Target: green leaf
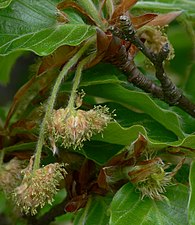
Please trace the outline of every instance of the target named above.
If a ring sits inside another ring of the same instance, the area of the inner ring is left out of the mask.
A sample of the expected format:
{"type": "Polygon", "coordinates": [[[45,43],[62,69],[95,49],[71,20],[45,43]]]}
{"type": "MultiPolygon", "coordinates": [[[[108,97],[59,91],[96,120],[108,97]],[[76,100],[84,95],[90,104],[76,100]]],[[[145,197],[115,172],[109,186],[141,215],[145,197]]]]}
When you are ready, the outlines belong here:
{"type": "Polygon", "coordinates": [[[107,142],[97,141],[88,141],[90,142],[86,142],[83,149],[85,154],[84,154],[87,158],[91,159],[99,164],[105,164],[111,157],[119,152],[124,146],[122,145],[111,144],[107,142]]]}
{"type": "Polygon", "coordinates": [[[125,128],[135,125],[140,125],[144,127],[147,131],[148,137],[154,140],[162,142],[172,142],[178,140],[177,136],[174,133],[167,129],[156,120],[155,120],[151,117],[143,112],[144,113],[139,113],[129,109],[119,104],[112,102],[107,102],[109,103],[105,103],[110,110],[110,112],[114,111],[116,115],[114,118],[122,127],[127,127],[125,128]]]}
{"type": "Polygon", "coordinates": [[[190,136],[186,137],[182,143],[182,145],[186,146],[187,147],[195,148],[195,135],[194,134],[192,135],[188,135],[190,136]]]}
{"type": "Polygon", "coordinates": [[[189,22],[182,14],[182,18],[180,18],[181,22],[182,23],[174,24],[174,26],[169,26],[168,30],[168,34],[169,40],[173,46],[175,54],[175,56],[168,66],[169,66],[169,72],[173,78],[172,77],[173,80],[177,79],[177,85],[182,88],[183,91],[184,89],[184,93],[191,94],[187,92],[186,91],[185,87],[187,82],[190,77],[191,64],[194,60],[192,59],[194,50],[194,41],[193,41],[195,38],[193,29],[192,22],[189,22]],[[181,64],[181,60],[182,58],[182,62],[181,64]],[[177,37],[179,38],[174,38],[177,37]]]}
{"type": "MultiPolygon", "coordinates": [[[[118,79],[117,75],[121,75],[120,71],[115,67],[114,68],[111,64],[107,64],[99,63],[98,64],[91,68],[85,71],[83,71],[82,78],[80,85],[81,89],[83,87],[85,87],[92,85],[105,84],[124,83],[118,79]]],[[[61,92],[65,91],[66,92],[71,90],[72,86],[72,81],[70,82],[66,82],[62,84],[60,90],[61,92]]]]}
{"type": "Polygon", "coordinates": [[[190,195],[189,199],[188,212],[189,224],[194,225],[195,223],[195,162],[194,160],[191,164],[189,179],[190,183],[190,195]]]}
{"type": "Polygon", "coordinates": [[[3,213],[5,211],[6,207],[6,199],[4,193],[5,192],[0,192],[0,205],[1,203],[0,213],[3,213]]]}
{"type": "Polygon", "coordinates": [[[134,7],[134,9],[148,10],[152,11],[165,12],[171,11],[182,10],[186,11],[186,14],[190,15],[191,20],[193,17],[194,19],[195,6],[195,2],[192,0],[187,0],[187,3],[186,0],[177,0],[173,2],[173,1],[162,0],[154,1],[142,0],[144,1],[138,1],[138,2],[134,7]]]}
{"type": "Polygon", "coordinates": [[[184,89],[186,93],[190,95],[191,99],[192,97],[195,102],[195,91],[194,87],[195,83],[195,74],[194,76],[195,72],[195,63],[191,65],[191,70],[187,81],[186,82],[185,89],[184,89]]]}
{"type": "Polygon", "coordinates": [[[41,1],[16,0],[10,4],[7,8],[1,10],[0,13],[0,55],[4,55],[17,50],[28,50],[32,51],[41,56],[50,54],[60,46],[63,45],[69,45],[74,46],[78,45],[85,40],[94,34],[95,32],[94,28],[83,23],[82,24],[74,23],[61,23],[57,21],[57,16],[59,13],[53,3],[45,0],[41,1]]]}
{"type": "Polygon", "coordinates": [[[103,196],[105,197],[99,196],[94,196],[90,198],[89,198],[88,202],[85,208],[80,210],[76,215],[76,217],[74,221],[74,225],[93,225],[91,224],[97,225],[101,225],[108,224],[109,217],[107,211],[109,205],[111,200],[111,198],[109,197],[103,196]]]}
{"type": "Polygon", "coordinates": [[[135,109],[135,111],[140,111],[145,113],[151,116],[154,120],[158,121],[158,123],[162,124],[165,128],[171,131],[176,134],[179,138],[183,138],[184,134],[180,126],[180,124],[179,117],[174,113],[170,111],[161,108],[145,93],[136,91],[132,91],[125,88],[118,84],[104,84],[102,85],[94,85],[89,87],[85,87],[84,90],[87,94],[111,100],[120,104],[130,109],[135,109]]]}
{"type": "Polygon", "coordinates": [[[114,144],[123,145],[128,145],[130,144],[137,139],[138,136],[141,132],[143,135],[147,135],[147,133],[143,126],[138,125],[134,125],[128,128],[124,128],[119,125],[118,123],[114,122],[110,123],[109,123],[103,133],[103,136],[100,134],[94,136],[93,139],[96,140],[103,141],[114,144]]]}
{"type": "Polygon", "coordinates": [[[109,64],[100,63],[95,66],[85,71],[83,71],[82,78],[80,86],[84,87],[87,86],[101,84],[124,83],[124,81],[119,80],[118,76],[124,76],[117,68],[110,64],[109,64]]]}
{"type": "Polygon", "coordinates": [[[180,151],[180,152],[185,154],[186,157],[195,158],[195,135],[190,135],[182,140],[168,141],[162,141],[151,139],[148,135],[148,133],[144,127],[140,125],[133,125],[129,127],[122,127],[118,122],[113,122],[108,124],[108,125],[101,134],[94,135],[91,141],[84,142],[83,152],[79,150],[79,153],[101,165],[105,164],[112,157],[119,152],[126,146],[129,146],[137,139],[140,134],[144,135],[148,143],[148,148],[150,148],[157,152],[160,151],[160,154],[166,152],[166,148],[168,147],[171,152],[171,145],[174,154],[175,150],[178,146],[180,151]]]}
{"type": "Polygon", "coordinates": [[[0,72],[1,70],[0,82],[1,84],[6,85],[9,81],[10,77],[10,73],[12,69],[12,68],[16,61],[23,53],[24,52],[17,51],[5,56],[0,56],[0,72]]]}
{"type": "Polygon", "coordinates": [[[0,9],[3,8],[7,8],[5,7],[9,6],[9,4],[13,1],[11,0],[0,0],[0,9]]]}
{"type": "Polygon", "coordinates": [[[143,198],[145,199],[141,201],[139,193],[137,193],[132,185],[128,183],[121,188],[115,195],[111,204],[110,211],[111,215],[109,225],[127,225],[131,224],[136,225],[176,225],[180,224],[184,225],[188,225],[186,211],[188,196],[188,190],[185,186],[181,185],[174,186],[167,188],[166,196],[169,200],[168,202],[164,201],[155,201],[148,198],[143,198]]]}
{"type": "Polygon", "coordinates": [[[107,142],[113,144],[127,146],[131,145],[138,137],[140,133],[145,136],[148,142],[149,147],[150,147],[156,150],[154,151],[162,150],[168,147],[172,146],[173,148],[173,153],[175,148],[175,147],[179,147],[180,151],[184,153],[186,157],[188,156],[195,159],[195,135],[190,135],[183,139],[181,139],[177,141],[170,142],[166,141],[167,142],[163,142],[156,140],[154,140],[149,137],[148,136],[147,132],[143,126],[139,125],[134,125],[130,127],[121,127],[117,122],[113,122],[108,124],[103,133],[103,136],[102,134],[98,134],[92,137],[93,140],[107,142]]]}
{"type": "MultiPolygon", "coordinates": [[[[194,72],[195,74],[195,54],[194,56],[195,48],[195,34],[194,23],[188,18],[186,14],[182,14],[178,19],[180,23],[175,23],[171,26],[169,26],[168,30],[168,34],[169,40],[172,44],[175,52],[175,56],[168,66],[168,70],[172,80],[175,80],[178,87],[183,91],[184,95],[188,97],[195,104],[195,93],[194,89],[195,79],[194,72]],[[182,64],[181,62],[182,59],[182,64]]],[[[172,111],[173,110],[182,118],[183,122],[182,127],[185,133],[193,133],[195,129],[194,118],[177,107],[172,107],[172,111]]]]}
{"type": "Polygon", "coordinates": [[[55,224],[70,224],[70,221],[72,221],[74,216],[74,214],[70,213],[65,213],[67,214],[63,214],[57,217],[55,217],[55,224]]]}

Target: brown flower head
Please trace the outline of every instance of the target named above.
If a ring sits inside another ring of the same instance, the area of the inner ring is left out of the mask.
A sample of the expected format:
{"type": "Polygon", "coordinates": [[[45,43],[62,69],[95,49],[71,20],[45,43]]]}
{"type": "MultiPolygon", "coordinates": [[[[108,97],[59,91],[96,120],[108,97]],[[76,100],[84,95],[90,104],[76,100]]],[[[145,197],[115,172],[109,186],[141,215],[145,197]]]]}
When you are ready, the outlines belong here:
{"type": "Polygon", "coordinates": [[[49,138],[55,142],[59,142],[65,147],[74,147],[72,148],[82,147],[84,141],[89,140],[92,135],[103,131],[103,130],[111,120],[111,115],[107,107],[98,106],[88,111],[80,110],[76,110],[70,111],[69,108],[64,109],[54,110],[52,118],[48,124],[49,138]]]}
{"type": "Polygon", "coordinates": [[[1,166],[0,171],[0,190],[2,190],[9,198],[14,189],[15,188],[21,183],[22,179],[23,175],[22,177],[21,171],[26,167],[27,163],[27,161],[23,160],[18,160],[17,158],[13,158],[13,159],[6,163],[1,166]]]}
{"type": "Polygon", "coordinates": [[[47,203],[51,204],[53,200],[54,195],[56,194],[58,190],[59,182],[64,179],[64,174],[65,176],[66,172],[63,165],[57,163],[51,164],[50,164],[42,168],[35,170],[37,171],[32,171],[32,168],[27,168],[24,172],[24,177],[22,181],[21,185],[14,189],[13,198],[16,203],[16,204],[21,210],[23,212],[26,214],[30,214],[35,215],[37,212],[37,208],[41,207],[41,208],[47,203]]]}

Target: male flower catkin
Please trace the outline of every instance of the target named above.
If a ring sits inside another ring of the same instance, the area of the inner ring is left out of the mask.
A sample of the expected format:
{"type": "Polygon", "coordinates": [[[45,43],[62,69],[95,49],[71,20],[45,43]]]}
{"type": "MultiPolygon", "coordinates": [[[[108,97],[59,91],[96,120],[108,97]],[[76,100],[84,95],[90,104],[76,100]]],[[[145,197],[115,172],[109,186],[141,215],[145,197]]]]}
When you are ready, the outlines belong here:
{"type": "Polygon", "coordinates": [[[48,124],[47,128],[49,135],[50,140],[53,140],[68,148],[71,147],[75,148],[82,147],[84,141],[89,140],[93,134],[102,132],[107,125],[112,119],[110,112],[109,114],[109,109],[105,106],[98,106],[88,111],[80,110],[70,110],[69,108],[54,110],[51,118],[48,124]]]}
{"type": "Polygon", "coordinates": [[[15,188],[20,184],[22,180],[22,176],[21,172],[27,165],[27,161],[25,160],[20,160],[16,158],[14,158],[9,161],[9,162],[2,164],[1,168],[0,169],[0,191],[2,191],[7,195],[5,196],[10,197],[11,193],[12,193],[14,188],[15,188]]]}
{"type": "Polygon", "coordinates": [[[44,167],[38,169],[34,171],[33,172],[31,166],[23,171],[24,175],[21,185],[14,189],[13,198],[17,205],[21,210],[23,213],[28,214],[35,215],[37,212],[37,208],[41,208],[47,203],[51,204],[53,200],[54,195],[57,193],[59,184],[61,180],[63,180],[66,173],[66,172],[63,165],[61,164],[56,163],[52,164],[49,164],[44,167]]]}

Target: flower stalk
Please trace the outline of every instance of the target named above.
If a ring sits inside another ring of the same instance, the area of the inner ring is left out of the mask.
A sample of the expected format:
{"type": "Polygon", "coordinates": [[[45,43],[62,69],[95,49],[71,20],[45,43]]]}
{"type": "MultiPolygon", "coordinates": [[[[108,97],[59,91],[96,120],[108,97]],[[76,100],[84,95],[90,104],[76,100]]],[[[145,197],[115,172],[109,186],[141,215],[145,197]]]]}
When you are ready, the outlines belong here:
{"type": "Polygon", "coordinates": [[[37,144],[34,163],[33,169],[34,171],[39,168],[40,164],[41,155],[42,149],[44,142],[44,136],[47,123],[48,120],[51,114],[54,107],[55,102],[58,91],[64,77],[66,77],[69,71],[77,62],[83,54],[95,40],[95,37],[89,39],[80,49],[66,64],[63,68],[58,77],[55,84],[50,97],[48,101],[48,105],[47,106],[45,115],[42,122],[40,130],[39,137],[37,144]]]}
{"type": "Polygon", "coordinates": [[[82,73],[83,69],[83,68],[89,61],[90,60],[94,57],[90,55],[91,56],[89,56],[85,58],[78,64],[77,69],[75,75],[74,82],[73,80],[73,85],[70,97],[68,104],[67,108],[68,107],[71,111],[73,110],[74,112],[75,108],[75,102],[77,95],[77,90],[79,86],[82,73]]]}
{"type": "Polygon", "coordinates": [[[57,151],[58,147],[57,149],[56,143],[66,148],[74,147],[74,149],[83,147],[83,142],[90,139],[93,134],[99,133],[103,131],[103,130],[111,120],[111,114],[109,113],[109,109],[105,106],[98,106],[93,109],[86,111],[78,109],[82,104],[82,99],[85,93],[81,92],[78,97],[77,91],[80,83],[82,72],[84,67],[95,58],[96,54],[91,54],[82,60],[77,66],[70,97],[68,104],[66,108],[61,108],[57,110],[53,110],[52,117],[48,118],[47,128],[47,132],[49,140],[53,149],[54,155],[57,151]]]}

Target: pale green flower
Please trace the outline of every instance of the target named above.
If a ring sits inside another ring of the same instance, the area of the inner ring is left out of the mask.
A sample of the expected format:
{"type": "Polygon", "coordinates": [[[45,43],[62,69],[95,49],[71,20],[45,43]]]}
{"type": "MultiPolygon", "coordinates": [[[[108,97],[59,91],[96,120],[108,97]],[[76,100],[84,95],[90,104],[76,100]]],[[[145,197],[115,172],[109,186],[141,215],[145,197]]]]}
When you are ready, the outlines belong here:
{"type": "Polygon", "coordinates": [[[8,162],[1,165],[0,172],[0,190],[1,190],[5,193],[7,197],[11,197],[10,196],[14,189],[15,188],[21,183],[22,179],[23,175],[22,177],[21,171],[27,166],[27,161],[25,160],[20,160],[16,158],[13,158],[8,162]]]}

